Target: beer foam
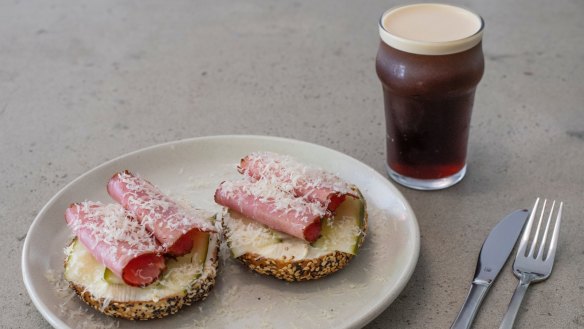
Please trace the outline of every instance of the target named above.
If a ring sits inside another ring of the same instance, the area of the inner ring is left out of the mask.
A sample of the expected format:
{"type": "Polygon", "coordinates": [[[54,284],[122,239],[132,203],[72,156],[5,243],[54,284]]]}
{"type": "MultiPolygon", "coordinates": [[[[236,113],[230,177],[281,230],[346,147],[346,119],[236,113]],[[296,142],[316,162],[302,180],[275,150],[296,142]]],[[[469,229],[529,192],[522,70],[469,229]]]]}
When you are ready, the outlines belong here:
{"type": "Polygon", "coordinates": [[[470,49],[479,43],[482,38],[484,23],[480,16],[466,9],[450,5],[431,3],[418,4],[395,7],[385,12],[380,19],[379,28],[381,39],[389,46],[406,52],[425,55],[444,55],[461,52],[470,49]]]}

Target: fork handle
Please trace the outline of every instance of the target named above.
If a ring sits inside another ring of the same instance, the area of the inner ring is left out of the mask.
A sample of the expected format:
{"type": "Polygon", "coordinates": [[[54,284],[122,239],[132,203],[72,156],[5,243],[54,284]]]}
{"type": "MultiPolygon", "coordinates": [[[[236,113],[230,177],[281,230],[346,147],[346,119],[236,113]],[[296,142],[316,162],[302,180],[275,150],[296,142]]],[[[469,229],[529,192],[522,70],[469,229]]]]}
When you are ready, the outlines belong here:
{"type": "Polygon", "coordinates": [[[499,329],[511,329],[513,326],[523,299],[528,288],[531,282],[528,276],[522,275],[510,301],[506,314],[505,314],[500,326],[499,329]]]}
{"type": "Polygon", "coordinates": [[[451,327],[451,329],[466,329],[470,328],[478,309],[490,286],[488,283],[478,282],[473,282],[470,288],[469,292],[465,301],[457,317],[451,327]]]}

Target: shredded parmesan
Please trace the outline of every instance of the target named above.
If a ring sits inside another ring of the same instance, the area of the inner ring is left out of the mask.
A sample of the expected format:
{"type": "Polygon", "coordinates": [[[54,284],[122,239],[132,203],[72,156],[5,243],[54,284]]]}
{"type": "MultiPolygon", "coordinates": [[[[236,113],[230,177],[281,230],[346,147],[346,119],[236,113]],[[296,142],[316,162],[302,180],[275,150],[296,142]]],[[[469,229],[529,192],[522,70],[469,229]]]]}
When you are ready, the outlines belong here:
{"type": "Polygon", "coordinates": [[[68,224],[71,229],[90,250],[95,251],[99,249],[99,257],[102,262],[106,259],[132,258],[145,253],[160,252],[162,251],[153,236],[129,213],[120,204],[104,204],[100,202],[85,201],[72,205],[68,210],[68,224]]]}
{"type": "Polygon", "coordinates": [[[333,216],[328,208],[333,195],[345,195],[354,193],[351,186],[338,177],[319,168],[308,167],[294,160],[290,157],[267,152],[257,152],[249,155],[242,160],[238,170],[244,175],[238,180],[223,181],[217,190],[216,195],[217,202],[269,226],[273,229],[285,232],[300,238],[304,238],[304,230],[310,225],[323,218],[333,216]]]}
{"type": "Polygon", "coordinates": [[[322,169],[313,167],[307,166],[286,155],[282,155],[270,152],[254,152],[244,158],[239,168],[240,172],[255,179],[260,180],[268,178],[274,183],[280,185],[284,190],[298,194],[299,193],[306,198],[319,189],[328,189],[342,194],[351,193],[350,185],[337,176],[322,169]]]}
{"type": "Polygon", "coordinates": [[[118,173],[114,179],[119,179],[116,183],[118,187],[114,193],[116,198],[128,208],[135,212],[141,224],[154,234],[164,248],[169,248],[184,234],[195,228],[205,231],[215,231],[214,224],[209,220],[212,216],[209,212],[193,208],[186,204],[180,204],[171,199],[152,184],[145,180],[126,171],[118,173]]]}

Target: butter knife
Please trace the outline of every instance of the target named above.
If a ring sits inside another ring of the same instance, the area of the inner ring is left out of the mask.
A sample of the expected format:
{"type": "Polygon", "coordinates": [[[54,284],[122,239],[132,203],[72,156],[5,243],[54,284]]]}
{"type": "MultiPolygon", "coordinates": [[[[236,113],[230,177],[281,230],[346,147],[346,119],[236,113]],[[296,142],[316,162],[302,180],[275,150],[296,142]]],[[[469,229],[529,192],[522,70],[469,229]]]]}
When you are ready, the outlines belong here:
{"type": "Polygon", "coordinates": [[[450,329],[465,329],[470,328],[479,307],[488,290],[507,261],[513,249],[527,219],[529,214],[528,209],[523,209],[512,212],[504,218],[493,228],[484,242],[480,252],[474,277],[469,292],[463,305],[454,322],[450,329]]]}

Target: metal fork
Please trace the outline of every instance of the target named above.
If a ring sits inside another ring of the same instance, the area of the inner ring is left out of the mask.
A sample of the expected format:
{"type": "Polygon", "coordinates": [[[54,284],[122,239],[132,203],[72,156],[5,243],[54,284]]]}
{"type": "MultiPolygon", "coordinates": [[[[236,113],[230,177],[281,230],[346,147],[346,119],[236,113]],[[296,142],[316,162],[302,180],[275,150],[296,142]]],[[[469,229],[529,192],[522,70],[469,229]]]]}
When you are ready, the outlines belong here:
{"type": "Polygon", "coordinates": [[[560,201],[551,237],[551,241],[548,241],[548,233],[553,217],[556,201],[553,201],[545,226],[542,237],[540,237],[540,231],[546,210],[547,200],[544,200],[533,239],[529,241],[532,230],[538,209],[540,198],[538,198],[535,203],[522,237],[513,267],[513,272],[519,279],[519,283],[513,295],[505,315],[499,329],[508,329],[512,328],[522,301],[525,294],[530,284],[542,281],[548,278],[552,271],[557,245],[563,205],[560,201]],[[545,252],[546,243],[548,246],[547,252],[545,252]]]}

